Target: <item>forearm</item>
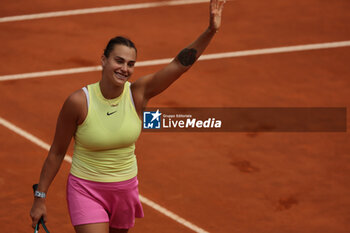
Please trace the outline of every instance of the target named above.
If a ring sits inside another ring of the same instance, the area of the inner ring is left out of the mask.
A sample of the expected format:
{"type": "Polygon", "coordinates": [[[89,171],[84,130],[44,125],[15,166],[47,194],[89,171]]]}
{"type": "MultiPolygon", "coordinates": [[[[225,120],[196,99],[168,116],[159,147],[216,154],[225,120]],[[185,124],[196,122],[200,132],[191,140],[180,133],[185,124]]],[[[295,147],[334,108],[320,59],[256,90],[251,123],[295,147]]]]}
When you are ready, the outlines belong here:
{"type": "Polygon", "coordinates": [[[211,29],[207,28],[195,41],[181,51],[176,57],[176,61],[177,61],[183,66],[188,69],[197,60],[207,47],[212,39],[216,33],[216,30],[211,29]]]}
{"type": "Polygon", "coordinates": [[[80,109],[82,105],[81,103],[84,102],[85,104],[85,95],[83,91],[79,90],[70,95],[65,102],[60,112],[57,122],[55,136],[49,152],[41,171],[40,180],[38,186],[38,191],[47,192],[51,183],[56,175],[61,165],[66,153],[72,138],[75,133],[77,127],[77,123],[76,123],[79,118],[80,109]]]}
{"type": "Polygon", "coordinates": [[[47,193],[48,189],[54,178],[58,172],[64,158],[64,154],[58,154],[50,150],[50,151],[43,165],[40,176],[40,179],[37,190],[43,192],[47,193]]]}
{"type": "Polygon", "coordinates": [[[221,20],[222,12],[225,0],[210,0],[210,17],[208,29],[200,35],[198,39],[191,44],[186,48],[180,52],[176,59],[180,64],[187,68],[188,68],[196,61],[206,48],[215,34],[219,29],[221,25],[221,20]]]}
{"type": "MultiPolygon", "coordinates": [[[[39,191],[47,193],[49,187],[52,181],[56,175],[59,169],[64,157],[64,153],[63,155],[59,155],[52,152],[52,148],[51,148],[47,158],[46,159],[43,166],[40,177],[40,181],[38,187],[37,186],[37,191],[39,191]]],[[[32,226],[34,229],[41,217],[42,217],[45,223],[47,220],[47,215],[45,202],[45,198],[43,198],[35,197],[33,203],[30,213],[30,215],[32,219],[32,226]]]]}
{"type": "Polygon", "coordinates": [[[165,90],[185,72],[190,68],[201,55],[207,47],[214,36],[219,29],[221,24],[221,15],[223,7],[225,0],[210,0],[210,16],[209,25],[207,29],[192,43],[185,48],[174,58],[172,62],[159,71],[154,74],[143,77],[139,81],[134,84],[134,90],[139,90],[142,102],[146,103],[149,99],[165,90]]]}
{"type": "Polygon", "coordinates": [[[175,81],[185,72],[190,68],[203,52],[206,48],[215,34],[217,32],[207,29],[196,39],[196,40],[181,51],[174,59],[171,63],[153,75],[146,76],[139,80],[139,83],[143,82],[146,84],[141,86],[145,86],[144,97],[146,101],[154,96],[159,94],[166,89],[175,81]]]}

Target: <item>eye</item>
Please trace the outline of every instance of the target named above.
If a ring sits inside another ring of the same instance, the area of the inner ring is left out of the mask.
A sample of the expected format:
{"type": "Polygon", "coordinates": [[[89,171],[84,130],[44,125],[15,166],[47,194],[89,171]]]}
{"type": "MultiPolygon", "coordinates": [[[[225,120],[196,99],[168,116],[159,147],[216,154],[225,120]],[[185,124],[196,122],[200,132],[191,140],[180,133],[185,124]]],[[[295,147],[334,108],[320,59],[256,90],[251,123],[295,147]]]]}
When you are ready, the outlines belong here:
{"type": "Polygon", "coordinates": [[[135,62],[129,62],[128,64],[128,68],[129,67],[131,68],[135,66],[135,62]]]}
{"type": "Polygon", "coordinates": [[[115,61],[119,64],[123,64],[125,62],[123,60],[119,59],[115,59],[115,61]]]}

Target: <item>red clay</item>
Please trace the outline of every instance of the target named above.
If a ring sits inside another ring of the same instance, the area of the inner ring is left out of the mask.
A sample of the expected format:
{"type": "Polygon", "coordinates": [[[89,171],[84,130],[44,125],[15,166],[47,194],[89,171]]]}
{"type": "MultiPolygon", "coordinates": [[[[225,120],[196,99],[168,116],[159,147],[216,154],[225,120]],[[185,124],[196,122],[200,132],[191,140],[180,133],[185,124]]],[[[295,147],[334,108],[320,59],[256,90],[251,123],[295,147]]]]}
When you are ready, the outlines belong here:
{"type": "MultiPolygon", "coordinates": [[[[350,185],[349,132],[343,133],[143,133],[136,146],[139,165],[140,193],[145,196],[210,232],[227,233],[333,232],[345,233],[350,231],[350,185]]],[[[203,4],[67,17],[0,24],[1,38],[0,75],[23,73],[85,66],[98,65],[103,47],[110,37],[118,34],[127,35],[136,42],[139,50],[139,60],[145,60],[172,57],[195,38],[206,26],[207,5],[203,4]]],[[[350,48],[343,48],[203,61],[199,62],[167,91],[151,101],[148,106],[165,107],[349,107],[350,79],[349,59],[350,48]]],[[[250,0],[228,2],[225,7],[223,27],[206,52],[211,53],[346,40],[350,38],[349,17],[350,3],[346,1],[264,1],[250,0]]],[[[63,101],[71,92],[99,79],[99,72],[0,82],[0,116],[51,144],[58,113],[63,101]]],[[[0,220],[3,232],[31,232],[29,211],[32,201],[31,185],[38,180],[40,169],[47,152],[0,125],[0,183],[2,190],[0,197],[1,207],[0,220]]],[[[52,232],[74,232],[69,220],[65,199],[65,184],[70,165],[65,161],[48,194],[49,228],[52,232]]],[[[144,205],[146,217],[137,221],[136,226],[131,232],[192,232],[186,228],[144,205]]],[[[116,4],[109,1],[86,1],[82,4],[61,6],[58,2],[31,8],[23,0],[21,10],[8,1],[2,4],[1,15],[14,15],[46,11],[102,6],[116,4]]],[[[137,68],[134,78],[156,71],[160,66],[137,68]]]]}

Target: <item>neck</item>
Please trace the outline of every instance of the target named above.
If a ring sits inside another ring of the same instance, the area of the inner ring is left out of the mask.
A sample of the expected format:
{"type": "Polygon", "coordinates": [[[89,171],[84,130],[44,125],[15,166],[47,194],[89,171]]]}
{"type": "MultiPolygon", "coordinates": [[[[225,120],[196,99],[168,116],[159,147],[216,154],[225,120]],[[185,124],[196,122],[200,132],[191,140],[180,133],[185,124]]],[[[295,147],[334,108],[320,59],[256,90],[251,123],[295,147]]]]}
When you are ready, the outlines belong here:
{"type": "Polygon", "coordinates": [[[122,94],[124,87],[125,86],[117,86],[110,84],[105,81],[105,79],[101,79],[99,83],[100,89],[103,96],[107,99],[112,99],[116,98],[122,94]]]}

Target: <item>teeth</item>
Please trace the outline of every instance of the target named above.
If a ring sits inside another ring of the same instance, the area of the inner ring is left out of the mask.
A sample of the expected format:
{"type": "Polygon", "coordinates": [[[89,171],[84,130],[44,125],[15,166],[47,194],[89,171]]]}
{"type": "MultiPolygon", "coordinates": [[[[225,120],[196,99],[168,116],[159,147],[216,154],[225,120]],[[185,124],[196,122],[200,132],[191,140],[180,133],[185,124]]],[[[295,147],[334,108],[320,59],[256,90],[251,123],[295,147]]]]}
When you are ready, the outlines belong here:
{"type": "Polygon", "coordinates": [[[120,73],[114,72],[117,76],[117,77],[121,79],[125,79],[128,77],[120,73]]]}

